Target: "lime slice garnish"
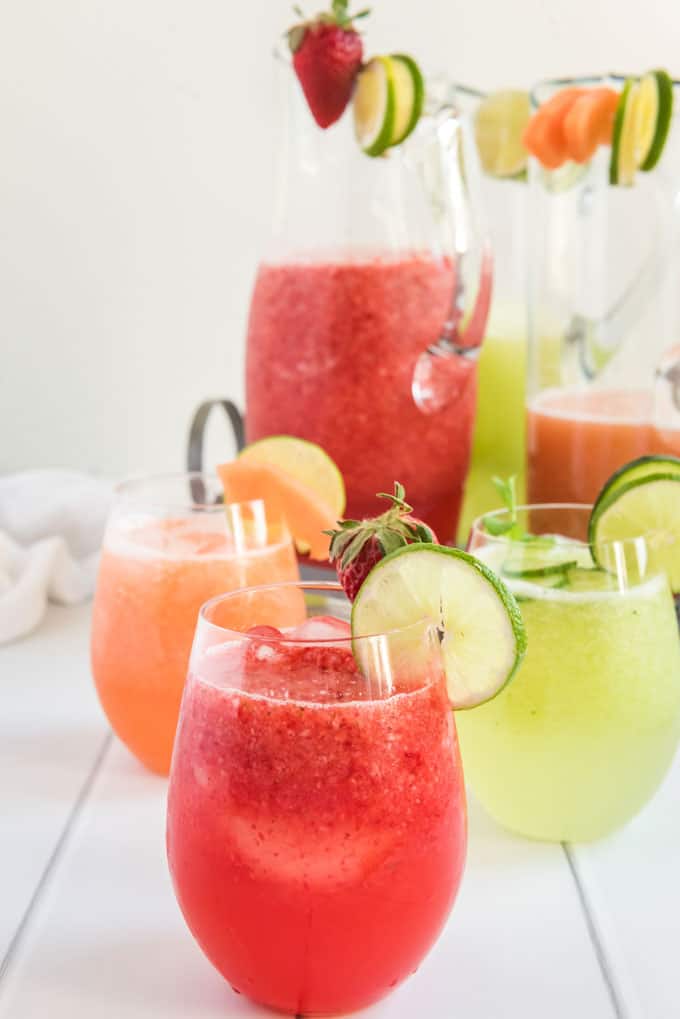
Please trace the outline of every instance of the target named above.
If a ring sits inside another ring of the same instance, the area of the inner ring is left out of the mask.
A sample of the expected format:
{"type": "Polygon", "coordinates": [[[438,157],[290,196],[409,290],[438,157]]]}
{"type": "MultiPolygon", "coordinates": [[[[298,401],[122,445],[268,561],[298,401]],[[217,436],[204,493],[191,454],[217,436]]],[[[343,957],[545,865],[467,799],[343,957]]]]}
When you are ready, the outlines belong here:
{"type": "Polygon", "coordinates": [[[612,493],[632,481],[658,474],[680,474],[680,458],[668,455],[646,455],[629,462],[616,471],[607,479],[595,501],[592,513],[594,515],[598,510],[599,506],[609,499],[612,493]]]}
{"type": "Polygon", "coordinates": [[[618,568],[618,563],[612,561],[611,551],[603,543],[643,537],[648,560],[644,561],[637,549],[631,547],[624,552],[626,567],[634,574],[636,570],[650,576],[657,571],[665,572],[675,593],[680,592],[680,473],[657,473],[635,478],[614,488],[609,495],[594,507],[589,524],[589,538],[594,558],[600,566],[618,568]]]}
{"type": "Polygon", "coordinates": [[[279,435],[264,438],[245,447],[239,455],[239,459],[258,462],[279,467],[292,477],[306,486],[326,503],[337,517],[341,517],[344,513],[346,502],[345,486],[341,472],[333,460],[319,445],[293,436],[279,435]]]}
{"type": "Polygon", "coordinates": [[[353,99],[353,106],[355,133],[360,146],[367,155],[379,156],[390,146],[395,129],[395,117],[396,113],[394,76],[392,63],[388,57],[380,56],[372,59],[359,73],[353,99]]]}
{"type": "Polygon", "coordinates": [[[387,149],[404,141],[415,128],[423,108],[425,90],[423,77],[417,64],[410,56],[402,54],[374,57],[359,73],[353,101],[355,132],[358,141],[364,152],[372,157],[382,155],[387,149]]]}
{"type": "Polygon", "coordinates": [[[632,77],[625,82],[616,111],[614,121],[610,167],[610,182],[615,185],[632,186],[638,165],[636,140],[637,120],[636,108],[639,91],[639,83],[632,77]]]}
{"type": "Polygon", "coordinates": [[[654,168],[662,153],[669,131],[673,108],[673,83],[667,72],[662,70],[655,70],[645,75],[640,82],[640,90],[637,113],[637,130],[639,146],[638,165],[641,170],[648,171],[654,168]]]}
{"type": "Polygon", "coordinates": [[[463,551],[432,544],[413,544],[398,549],[377,563],[362,584],[352,608],[352,632],[354,636],[373,634],[410,626],[421,619],[430,617],[442,630],[442,646],[450,701],[455,708],[469,708],[493,698],[508,683],[520,663],[526,648],[526,635],[517,601],[497,576],[483,563],[463,551]]]}
{"type": "Polygon", "coordinates": [[[477,147],[483,169],[487,174],[497,177],[515,177],[526,169],[528,154],[522,140],[522,136],[531,114],[529,94],[523,91],[505,90],[490,95],[481,102],[477,110],[474,126],[477,147]]]}
{"type": "Polygon", "coordinates": [[[655,70],[643,76],[640,80],[627,79],[615,114],[610,171],[610,183],[628,186],[633,185],[636,170],[650,171],[657,163],[665,145],[671,122],[673,107],[673,84],[669,75],[664,70],[655,70]]]}
{"type": "Polygon", "coordinates": [[[391,64],[395,103],[394,125],[390,142],[390,147],[401,143],[410,135],[419,120],[424,105],[425,88],[423,76],[416,62],[409,56],[405,54],[393,54],[388,59],[391,64]]]}

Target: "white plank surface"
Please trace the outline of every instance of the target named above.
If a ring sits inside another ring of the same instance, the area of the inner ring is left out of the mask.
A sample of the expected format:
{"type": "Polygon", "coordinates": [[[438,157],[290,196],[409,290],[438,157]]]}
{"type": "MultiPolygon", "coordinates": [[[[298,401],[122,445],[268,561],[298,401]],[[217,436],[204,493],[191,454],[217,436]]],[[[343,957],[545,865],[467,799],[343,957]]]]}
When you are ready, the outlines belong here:
{"type": "Polygon", "coordinates": [[[97,702],[89,670],[88,649],[90,605],[74,608],[50,607],[41,627],[25,639],[0,648],[0,966],[106,737],[108,729],[97,702]]]}
{"type": "MultiPolygon", "coordinates": [[[[235,995],[206,961],[186,930],[172,893],[165,860],[164,837],[166,782],[143,773],[120,746],[114,743],[93,786],[88,803],[76,821],[0,987],[0,1019],[153,1019],[243,1019],[270,1014],[235,995]]],[[[361,1014],[368,1019],[550,1019],[608,1019],[615,1015],[589,937],[575,886],[561,847],[532,844],[504,834],[473,805],[469,860],[461,893],[445,933],[416,976],[385,1001],[361,1014]]]]}
{"type": "Polygon", "coordinates": [[[670,1019],[680,1015],[680,991],[678,987],[678,968],[680,945],[680,758],[679,754],[669,775],[653,801],[628,826],[609,838],[592,845],[572,847],[571,852],[595,925],[605,949],[609,969],[620,1000],[622,1019],[670,1019]]]}

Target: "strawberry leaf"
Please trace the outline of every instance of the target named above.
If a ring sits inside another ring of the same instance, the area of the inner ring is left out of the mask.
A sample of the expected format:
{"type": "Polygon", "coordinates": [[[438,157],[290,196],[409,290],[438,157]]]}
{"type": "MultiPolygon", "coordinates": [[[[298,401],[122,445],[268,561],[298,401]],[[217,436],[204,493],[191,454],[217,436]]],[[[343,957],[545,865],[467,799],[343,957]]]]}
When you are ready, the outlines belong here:
{"type": "Polygon", "coordinates": [[[430,528],[426,525],[420,522],[418,522],[413,529],[415,534],[420,542],[430,543],[434,541],[434,535],[430,528]]]}
{"type": "Polygon", "coordinates": [[[387,530],[379,534],[378,539],[383,552],[387,555],[408,543],[405,538],[397,532],[392,530],[387,530]]]}
{"type": "Polygon", "coordinates": [[[346,568],[359,554],[366,540],[366,533],[362,531],[358,531],[350,540],[345,549],[341,559],[341,568],[346,568]]]}
{"type": "Polygon", "coordinates": [[[413,511],[413,507],[408,504],[405,500],[405,487],[398,482],[395,482],[395,490],[393,495],[382,492],[377,494],[378,498],[386,499],[392,502],[394,506],[398,507],[403,513],[408,514],[413,511]]]}

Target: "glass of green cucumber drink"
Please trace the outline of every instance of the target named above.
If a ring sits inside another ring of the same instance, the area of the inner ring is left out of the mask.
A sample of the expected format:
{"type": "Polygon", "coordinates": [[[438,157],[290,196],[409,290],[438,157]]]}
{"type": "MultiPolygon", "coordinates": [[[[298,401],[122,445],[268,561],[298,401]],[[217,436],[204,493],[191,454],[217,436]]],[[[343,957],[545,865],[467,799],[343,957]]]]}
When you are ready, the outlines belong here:
{"type": "Polygon", "coordinates": [[[656,477],[634,482],[592,507],[588,505],[540,505],[502,509],[477,520],[472,527],[468,550],[499,575],[518,601],[527,635],[527,652],[512,682],[487,703],[456,713],[466,778],[483,807],[502,825],[527,837],[553,841],[584,841],[600,838],[630,820],[652,796],[668,770],[680,738],[680,646],[669,577],[676,586],[674,558],[680,545],[653,526],[664,499],[671,528],[680,533],[680,483],[665,478],[661,484],[656,477]]]}

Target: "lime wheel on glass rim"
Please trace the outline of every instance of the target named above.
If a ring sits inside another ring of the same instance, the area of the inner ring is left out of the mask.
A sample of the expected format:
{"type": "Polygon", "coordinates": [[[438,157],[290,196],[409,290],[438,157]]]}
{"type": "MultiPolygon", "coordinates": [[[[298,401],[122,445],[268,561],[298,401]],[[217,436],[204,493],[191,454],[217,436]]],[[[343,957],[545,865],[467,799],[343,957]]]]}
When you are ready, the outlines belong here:
{"type": "Polygon", "coordinates": [[[526,634],[517,602],[500,579],[488,567],[467,552],[430,543],[409,544],[392,552],[374,566],[360,587],[352,608],[352,634],[356,636],[405,628],[422,619],[430,618],[439,628],[449,698],[454,709],[471,708],[495,697],[513,677],[526,651],[526,634]]]}

